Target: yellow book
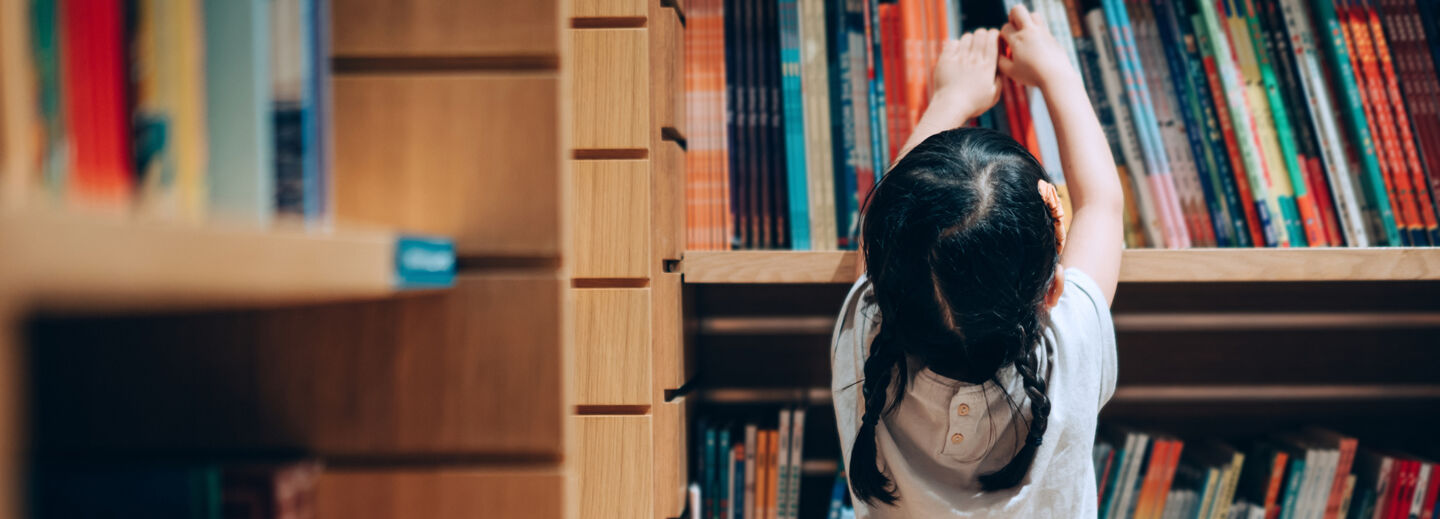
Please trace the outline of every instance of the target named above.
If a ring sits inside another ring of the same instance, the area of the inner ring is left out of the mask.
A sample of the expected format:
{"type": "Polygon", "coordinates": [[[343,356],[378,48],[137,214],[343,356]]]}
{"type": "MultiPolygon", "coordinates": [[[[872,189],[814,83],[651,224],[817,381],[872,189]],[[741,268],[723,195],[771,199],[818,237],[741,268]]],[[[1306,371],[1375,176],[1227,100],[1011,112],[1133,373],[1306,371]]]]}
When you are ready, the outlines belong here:
{"type": "Polygon", "coordinates": [[[1280,201],[1281,197],[1292,197],[1293,190],[1288,179],[1283,159],[1279,154],[1279,146],[1268,102],[1268,98],[1254,53],[1246,21],[1242,18],[1230,16],[1225,19],[1236,58],[1236,63],[1243,80],[1243,95],[1248,112],[1246,119],[1236,119],[1235,124],[1245,124],[1253,128],[1260,159],[1264,166],[1262,173],[1265,186],[1265,203],[1270,209],[1272,221],[1277,222],[1275,234],[1279,245],[1285,247],[1290,245],[1289,235],[1283,223],[1284,217],[1280,201]]]}
{"type": "Polygon", "coordinates": [[[169,17],[167,41],[173,44],[166,57],[173,62],[169,68],[174,82],[172,115],[175,140],[175,187],[177,202],[177,217],[183,221],[199,221],[204,218],[209,194],[207,187],[208,139],[205,108],[206,102],[203,7],[200,0],[174,0],[169,3],[174,14],[169,17]]]}
{"type": "Polygon", "coordinates": [[[16,206],[24,203],[30,191],[38,186],[40,148],[38,138],[39,122],[31,48],[27,2],[13,1],[0,1],[0,206],[16,206]]]}

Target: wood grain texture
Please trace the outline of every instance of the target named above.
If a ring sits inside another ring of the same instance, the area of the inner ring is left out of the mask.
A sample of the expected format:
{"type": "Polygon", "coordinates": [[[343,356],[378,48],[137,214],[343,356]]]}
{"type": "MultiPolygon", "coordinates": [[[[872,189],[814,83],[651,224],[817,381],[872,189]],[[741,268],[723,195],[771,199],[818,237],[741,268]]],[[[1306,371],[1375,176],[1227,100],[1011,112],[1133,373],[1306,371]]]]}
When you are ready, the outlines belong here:
{"type": "Polygon", "coordinates": [[[682,396],[672,401],[658,404],[654,411],[655,485],[655,519],[669,519],[682,517],[686,506],[688,470],[688,451],[690,404],[686,397],[682,396]]]}
{"type": "Polygon", "coordinates": [[[651,517],[655,507],[654,498],[648,494],[653,491],[654,479],[652,416],[577,416],[570,419],[579,443],[577,460],[581,515],[586,519],[627,519],[651,517]]]}
{"type": "Polygon", "coordinates": [[[683,325],[682,279],[680,273],[656,273],[651,282],[654,369],[656,398],[662,400],[664,391],[679,389],[688,380],[685,370],[686,363],[684,346],[683,325]]]}
{"type": "Polygon", "coordinates": [[[659,0],[571,0],[571,16],[576,18],[589,17],[643,17],[647,15],[646,4],[659,4],[659,0]]]}
{"type": "Polygon", "coordinates": [[[575,193],[572,276],[576,278],[647,278],[651,271],[651,190],[648,160],[578,160],[572,162],[575,193]]]}
{"type": "Polygon", "coordinates": [[[389,226],[454,237],[458,254],[472,256],[557,257],[561,246],[561,179],[564,169],[558,74],[544,72],[519,74],[371,75],[342,75],[335,78],[336,161],[334,191],[338,221],[389,226]]]}
{"type": "Polygon", "coordinates": [[[648,149],[650,131],[659,131],[650,127],[650,109],[648,41],[646,28],[626,29],[569,29],[571,64],[573,116],[573,149],[604,149],[609,148],[648,149]]]}
{"type": "Polygon", "coordinates": [[[321,519],[397,519],[404,518],[455,519],[480,517],[502,519],[541,519],[565,517],[566,498],[564,473],[556,468],[452,469],[425,470],[421,469],[373,470],[340,468],[323,471],[317,487],[317,516],[321,519]]]}
{"type": "Polygon", "coordinates": [[[558,55],[560,47],[561,9],[560,0],[332,0],[333,52],[338,56],[466,56],[489,55],[558,55]]]}
{"type": "Polygon", "coordinates": [[[553,273],[500,272],[461,276],[453,290],[387,300],[258,311],[119,319],[40,319],[31,325],[37,448],[54,454],[236,452],[300,450],[326,456],[358,458],[457,455],[479,458],[556,460],[563,450],[564,372],[563,280],[553,273]]]}
{"type": "MultiPolygon", "coordinates": [[[[1126,250],[1123,256],[1120,281],[1128,283],[1282,282],[1366,281],[1411,281],[1440,279],[1440,248],[1318,248],[1314,249],[1252,249],[1126,250]]],[[[683,265],[688,283],[852,283],[858,276],[857,253],[852,251],[812,252],[778,251],[688,251],[683,265]]]]}
{"type": "Polygon", "coordinates": [[[27,414],[27,376],[23,369],[25,360],[20,342],[21,338],[13,301],[10,294],[0,289],[0,517],[22,517],[25,488],[24,444],[27,440],[25,421],[27,414]]]}
{"type": "Polygon", "coordinates": [[[661,128],[669,127],[682,135],[687,135],[685,121],[684,46],[684,28],[676,9],[662,6],[660,1],[650,0],[649,4],[650,18],[649,23],[650,85],[652,96],[652,132],[659,132],[661,128]]]}
{"type": "Polygon", "coordinates": [[[652,401],[651,288],[604,288],[600,289],[577,289],[573,291],[575,306],[575,333],[576,405],[650,405],[652,401]]]}
{"type": "Polygon", "coordinates": [[[659,269],[665,260],[680,260],[684,255],[686,219],[685,200],[685,151],[674,141],[660,141],[655,144],[656,152],[651,161],[654,250],[657,260],[653,268],[659,269]]]}

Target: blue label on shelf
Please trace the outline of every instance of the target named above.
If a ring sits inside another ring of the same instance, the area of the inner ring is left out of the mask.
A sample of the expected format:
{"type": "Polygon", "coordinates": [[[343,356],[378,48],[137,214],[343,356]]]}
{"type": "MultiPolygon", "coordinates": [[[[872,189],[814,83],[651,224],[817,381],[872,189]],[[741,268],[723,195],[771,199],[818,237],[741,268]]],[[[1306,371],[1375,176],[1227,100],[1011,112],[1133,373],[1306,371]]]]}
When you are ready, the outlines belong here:
{"type": "Polygon", "coordinates": [[[455,277],[455,254],[453,242],[447,239],[407,236],[397,237],[395,252],[396,282],[398,288],[405,289],[436,288],[448,287],[452,285],[455,277]]]}

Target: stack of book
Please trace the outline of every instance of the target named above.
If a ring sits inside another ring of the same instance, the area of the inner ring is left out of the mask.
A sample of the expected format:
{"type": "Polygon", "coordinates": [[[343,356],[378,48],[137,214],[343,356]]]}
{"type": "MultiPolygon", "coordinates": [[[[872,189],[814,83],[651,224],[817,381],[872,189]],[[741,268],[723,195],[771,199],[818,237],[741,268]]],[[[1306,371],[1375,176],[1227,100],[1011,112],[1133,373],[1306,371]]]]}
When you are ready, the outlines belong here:
{"type": "Polygon", "coordinates": [[[1310,429],[1251,442],[1245,452],[1221,441],[1186,442],[1171,436],[1113,426],[1102,431],[1094,450],[1101,519],[1157,518],[1246,519],[1361,519],[1381,519],[1433,517],[1440,502],[1440,475],[1436,463],[1394,452],[1361,448],[1357,439],[1324,429],[1310,429]]]}
{"type": "Polygon", "coordinates": [[[300,462],[145,466],[115,466],[111,465],[46,467],[37,468],[33,485],[34,499],[31,507],[32,515],[41,518],[106,517],[145,517],[183,519],[307,519],[316,517],[315,493],[321,466],[315,461],[300,462]]]}
{"type": "MultiPolygon", "coordinates": [[[[1440,77],[1440,5],[1419,0],[1027,0],[1030,9],[1041,14],[1080,74],[1108,137],[1127,194],[1126,245],[1132,247],[1440,246],[1436,196],[1440,190],[1440,77]]],[[[696,0],[686,34],[686,84],[692,136],[686,162],[690,249],[830,249],[855,247],[861,209],[871,187],[892,162],[929,99],[932,68],[942,41],[973,29],[1001,26],[1015,0],[976,2],[954,0],[696,0]]],[[[1066,193],[1053,126],[1040,93],[1006,80],[1001,103],[969,124],[1005,131],[1027,146],[1066,193]]]]}
{"type": "Polygon", "coordinates": [[[329,204],[329,122],[328,9],[327,0],[30,0],[6,2],[0,14],[0,194],[7,205],[31,204],[137,215],[149,219],[191,222],[218,219],[264,225],[277,219],[309,223],[326,222],[329,204]]]}
{"type": "Polygon", "coordinates": [[[803,407],[781,409],[776,421],[762,426],[757,423],[730,425],[707,425],[702,421],[697,430],[694,479],[699,486],[701,511],[691,511],[691,517],[707,519],[797,519],[800,515],[800,488],[806,412],[803,407]]]}

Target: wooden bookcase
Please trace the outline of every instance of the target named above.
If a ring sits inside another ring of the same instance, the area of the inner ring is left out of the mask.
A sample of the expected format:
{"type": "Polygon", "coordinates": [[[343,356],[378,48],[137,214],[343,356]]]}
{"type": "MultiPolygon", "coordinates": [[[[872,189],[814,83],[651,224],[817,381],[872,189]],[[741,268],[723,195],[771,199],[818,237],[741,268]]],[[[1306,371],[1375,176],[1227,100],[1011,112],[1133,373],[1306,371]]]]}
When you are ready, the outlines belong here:
{"type": "Polygon", "coordinates": [[[317,233],[172,226],[65,215],[0,212],[0,463],[0,517],[22,517],[29,469],[55,460],[234,461],[311,455],[326,464],[318,485],[318,513],[325,518],[453,517],[558,518],[578,516],[572,447],[573,313],[569,274],[578,264],[572,251],[571,108],[565,93],[570,72],[566,28],[569,4],[554,0],[332,0],[334,92],[334,201],[338,231],[317,233]],[[395,231],[453,237],[459,262],[453,288],[403,292],[394,285],[395,231]]]}

